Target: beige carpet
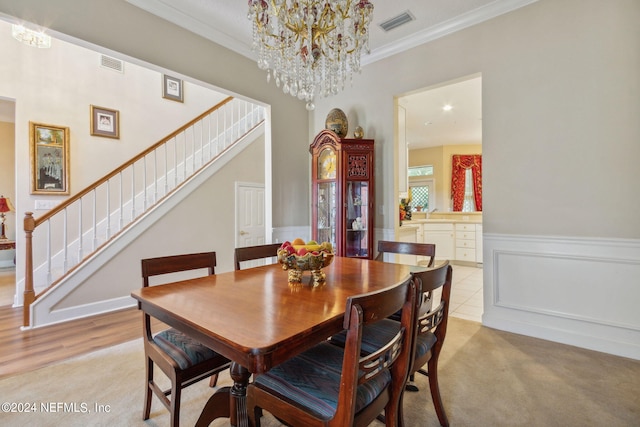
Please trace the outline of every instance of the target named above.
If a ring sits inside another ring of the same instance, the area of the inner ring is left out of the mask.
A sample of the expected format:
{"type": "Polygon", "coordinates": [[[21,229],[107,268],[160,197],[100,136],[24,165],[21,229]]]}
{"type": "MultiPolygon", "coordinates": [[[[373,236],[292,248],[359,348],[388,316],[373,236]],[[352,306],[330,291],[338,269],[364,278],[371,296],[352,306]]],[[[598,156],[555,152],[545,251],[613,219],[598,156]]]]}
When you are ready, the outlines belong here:
{"type": "MultiPolygon", "coordinates": [[[[473,322],[450,317],[450,326],[440,365],[440,385],[451,426],[640,426],[640,362],[489,329],[473,322]]],[[[141,340],[137,340],[24,374],[0,380],[0,400],[18,404],[35,403],[37,413],[0,413],[0,426],[169,426],[168,412],[154,399],[151,420],[141,421],[144,375],[144,359],[141,340]],[[41,404],[57,410],[59,404],[81,411],[85,408],[91,413],[73,412],[43,412],[41,404]],[[96,406],[103,408],[101,412],[96,412],[96,406]]],[[[419,375],[416,381],[422,390],[418,393],[406,393],[405,410],[407,426],[437,426],[438,422],[430,400],[426,378],[419,375]]],[[[205,381],[184,390],[181,421],[183,426],[192,426],[211,391],[205,381]]],[[[269,415],[264,425],[270,427],[279,425],[269,415]]],[[[231,384],[226,373],[221,378],[221,386],[231,384]]],[[[227,420],[217,420],[213,426],[229,425],[227,420]]]]}

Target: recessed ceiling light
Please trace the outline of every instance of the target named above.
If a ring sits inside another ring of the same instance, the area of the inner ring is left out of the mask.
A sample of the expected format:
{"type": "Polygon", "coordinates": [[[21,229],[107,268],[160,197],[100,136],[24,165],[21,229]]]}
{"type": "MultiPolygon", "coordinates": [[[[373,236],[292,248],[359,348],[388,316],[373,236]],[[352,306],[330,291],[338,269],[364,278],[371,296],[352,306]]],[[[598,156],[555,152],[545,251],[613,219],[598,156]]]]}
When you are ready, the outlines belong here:
{"type": "Polygon", "coordinates": [[[453,107],[449,104],[447,104],[443,106],[443,110],[446,111],[450,111],[453,107]]]}

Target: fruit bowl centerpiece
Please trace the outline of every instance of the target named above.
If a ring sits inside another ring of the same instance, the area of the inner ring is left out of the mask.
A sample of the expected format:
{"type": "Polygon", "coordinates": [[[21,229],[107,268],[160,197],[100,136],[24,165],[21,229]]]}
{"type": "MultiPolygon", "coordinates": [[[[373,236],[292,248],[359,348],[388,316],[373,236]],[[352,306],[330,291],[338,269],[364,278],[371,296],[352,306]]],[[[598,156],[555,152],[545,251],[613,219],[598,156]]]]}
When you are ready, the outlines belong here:
{"type": "Polygon", "coordinates": [[[321,269],[329,265],[333,260],[334,255],[332,246],[330,242],[324,242],[320,244],[314,241],[305,242],[299,238],[291,242],[287,241],[283,243],[277,252],[277,260],[282,266],[283,270],[288,271],[288,279],[290,283],[301,283],[303,271],[310,271],[312,276],[312,282],[313,286],[317,286],[325,282],[325,275],[321,269]]]}

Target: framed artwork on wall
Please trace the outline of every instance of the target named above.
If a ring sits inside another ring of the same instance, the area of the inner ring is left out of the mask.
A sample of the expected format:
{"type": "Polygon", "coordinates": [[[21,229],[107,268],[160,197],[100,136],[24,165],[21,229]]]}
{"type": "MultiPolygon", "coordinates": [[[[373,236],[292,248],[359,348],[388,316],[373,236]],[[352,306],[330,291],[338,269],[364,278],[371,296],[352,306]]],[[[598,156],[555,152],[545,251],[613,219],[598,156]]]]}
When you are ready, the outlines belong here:
{"type": "Polygon", "coordinates": [[[166,75],[163,75],[163,98],[172,100],[180,102],[184,102],[183,91],[183,81],[180,79],[166,75]]]}
{"type": "Polygon", "coordinates": [[[90,123],[91,135],[119,139],[119,111],[91,105],[90,108],[90,123]]]}
{"type": "Polygon", "coordinates": [[[31,194],[69,195],[69,128],[67,127],[30,122],[30,146],[31,168],[31,194]]]}

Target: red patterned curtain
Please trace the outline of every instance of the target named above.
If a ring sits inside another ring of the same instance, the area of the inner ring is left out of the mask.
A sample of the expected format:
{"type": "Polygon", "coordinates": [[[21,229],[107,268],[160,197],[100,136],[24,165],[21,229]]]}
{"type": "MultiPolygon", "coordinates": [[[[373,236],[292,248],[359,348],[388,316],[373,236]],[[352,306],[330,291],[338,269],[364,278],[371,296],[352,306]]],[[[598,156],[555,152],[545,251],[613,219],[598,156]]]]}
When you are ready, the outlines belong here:
{"type": "Polygon", "coordinates": [[[452,166],[452,178],[451,191],[453,202],[453,211],[462,211],[465,193],[465,174],[467,169],[471,169],[472,173],[474,195],[474,199],[477,211],[482,211],[482,155],[453,155],[452,166]]]}

